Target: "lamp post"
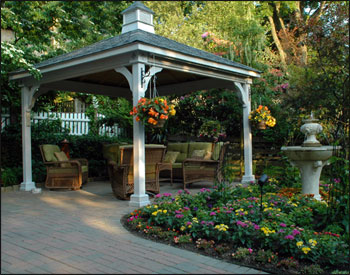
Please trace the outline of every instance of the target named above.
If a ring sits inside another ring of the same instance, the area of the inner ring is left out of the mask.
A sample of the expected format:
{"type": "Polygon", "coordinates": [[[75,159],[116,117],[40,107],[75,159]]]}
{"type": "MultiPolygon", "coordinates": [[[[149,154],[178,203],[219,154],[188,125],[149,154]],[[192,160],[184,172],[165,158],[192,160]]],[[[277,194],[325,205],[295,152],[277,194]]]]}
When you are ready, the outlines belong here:
{"type": "Polygon", "coordinates": [[[264,184],[268,181],[268,176],[265,174],[264,174],[259,178],[258,183],[260,187],[260,221],[262,218],[262,204],[263,188],[264,184]]]}

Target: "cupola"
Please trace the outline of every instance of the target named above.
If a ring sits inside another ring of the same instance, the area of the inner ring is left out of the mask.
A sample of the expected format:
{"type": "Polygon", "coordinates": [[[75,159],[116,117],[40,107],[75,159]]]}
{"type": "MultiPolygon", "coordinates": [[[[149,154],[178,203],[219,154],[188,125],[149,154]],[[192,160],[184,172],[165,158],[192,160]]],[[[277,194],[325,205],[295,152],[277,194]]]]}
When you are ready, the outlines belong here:
{"type": "Polygon", "coordinates": [[[154,33],[153,16],[154,12],[139,1],[135,1],[133,4],[122,12],[123,17],[122,34],[128,32],[136,30],[140,30],[147,31],[147,32],[154,33]]]}

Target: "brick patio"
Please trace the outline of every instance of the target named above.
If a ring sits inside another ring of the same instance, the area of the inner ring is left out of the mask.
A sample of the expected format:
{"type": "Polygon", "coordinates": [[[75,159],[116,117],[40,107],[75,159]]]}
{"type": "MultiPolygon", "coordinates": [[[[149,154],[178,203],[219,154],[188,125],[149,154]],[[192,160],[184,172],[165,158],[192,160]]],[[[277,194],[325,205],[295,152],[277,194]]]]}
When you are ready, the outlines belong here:
{"type": "MultiPolygon", "coordinates": [[[[196,273],[201,274],[267,274],[260,271],[232,264],[184,250],[136,237],[123,228],[119,220],[125,214],[134,210],[128,206],[128,201],[117,200],[113,195],[109,182],[89,182],[81,191],[53,191],[45,190],[40,194],[33,194],[29,192],[7,192],[1,194],[1,274],[26,274],[33,273],[37,274],[58,273],[88,273],[103,274],[107,273],[160,274],[196,273]]],[[[161,183],[161,192],[175,192],[183,187],[180,183],[176,183],[171,187],[169,183],[161,183]]],[[[188,190],[194,193],[203,187],[212,187],[211,183],[198,183],[188,190]]]]}

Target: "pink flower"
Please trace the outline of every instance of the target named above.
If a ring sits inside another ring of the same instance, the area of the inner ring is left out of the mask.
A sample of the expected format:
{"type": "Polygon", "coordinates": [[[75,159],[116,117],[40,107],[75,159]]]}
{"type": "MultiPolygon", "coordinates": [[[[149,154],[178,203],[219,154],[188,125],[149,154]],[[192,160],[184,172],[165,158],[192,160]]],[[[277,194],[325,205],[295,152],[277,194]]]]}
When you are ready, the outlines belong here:
{"type": "Polygon", "coordinates": [[[209,34],[210,33],[206,32],[204,33],[203,33],[201,37],[204,38],[206,38],[209,34]]]}
{"type": "Polygon", "coordinates": [[[189,207],[185,207],[182,209],[186,210],[190,210],[190,208],[189,207]]]}
{"type": "Polygon", "coordinates": [[[292,232],[293,237],[294,236],[300,234],[300,233],[301,232],[296,229],[295,228],[292,232]]]}
{"type": "Polygon", "coordinates": [[[288,239],[293,240],[294,238],[294,236],[292,235],[289,235],[285,236],[285,239],[288,239]]]}
{"type": "Polygon", "coordinates": [[[259,230],[260,229],[259,225],[254,225],[254,229],[257,230],[259,230]]]}
{"type": "Polygon", "coordinates": [[[253,251],[253,249],[249,248],[248,249],[249,253],[251,254],[253,251]]]}
{"type": "Polygon", "coordinates": [[[181,214],[176,214],[175,217],[178,218],[183,218],[185,216],[181,214]]]}
{"type": "Polygon", "coordinates": [[[215,212],[211,212],[210,215],[211,216],[217,215],[216,214],[215,212]]]}
{"type": "Polygon", "coordinates": [[[280,223],[281,228],[282,227],[286,227],[286,224],[284,223],[280,223]]]}
{"type": "Polygon", "coordinates": [[[157,194],[155,197],[155,198],[159,198],[163,196],[161,194],[157,194]]]}
{"type": "Polygon", "coordinates": [[[243,222],[239,221],[237,221],[237,225],[241,226],[242,227],[247,227],[248,225],[243,222]]]}

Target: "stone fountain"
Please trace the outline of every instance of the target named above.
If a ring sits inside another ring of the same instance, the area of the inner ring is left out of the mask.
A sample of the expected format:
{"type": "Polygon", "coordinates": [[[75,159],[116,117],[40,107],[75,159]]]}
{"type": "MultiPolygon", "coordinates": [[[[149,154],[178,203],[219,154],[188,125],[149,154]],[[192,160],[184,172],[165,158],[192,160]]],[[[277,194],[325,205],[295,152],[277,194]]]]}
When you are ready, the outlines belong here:
{"type": "Polygon", "coordinates": [[[322,169],[328,162],[333,153],[333,149],[340,149],[340,146],[322,146],[316,138],[317,134],[321,133],[323,129],[321,125],[317,123],[318,119],[314,119],[312,112],[310,118],[302,121],[306,123],[300,127],[300,131],[306,135],[306,139],[301,146],[285,146],[281,148],[292,164],[293,165],[299,168],[301,176],[302,186],[302,194],[313,194],[315,199],[321,200],[321,197],[319,193],[319,182],[322,169]]]}

